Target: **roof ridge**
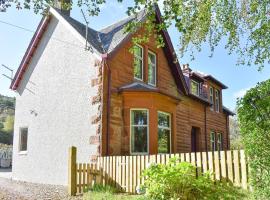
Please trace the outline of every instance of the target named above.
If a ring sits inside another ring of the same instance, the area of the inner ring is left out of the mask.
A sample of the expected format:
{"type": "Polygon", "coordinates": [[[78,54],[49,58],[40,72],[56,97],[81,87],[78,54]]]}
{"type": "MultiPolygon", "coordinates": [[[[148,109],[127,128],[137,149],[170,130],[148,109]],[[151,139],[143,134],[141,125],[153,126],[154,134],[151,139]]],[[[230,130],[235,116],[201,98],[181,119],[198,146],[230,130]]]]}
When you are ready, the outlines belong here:
{"type": "Polygon", "coordinates": [[[142,13],[142,12],[146,12],[146,9],[142,9],[142,10],[135,14],[128,16],[122,18],[117,21],[116,21],[109,25],[105,26],[98,30],[99,32],[103,33],[103,31],[111,27],[113,27],[117,24],[121,24],[122,26],[121,22],[126,22],[131,20],[132,19],[136,19],[138,15],[142,13]]]}

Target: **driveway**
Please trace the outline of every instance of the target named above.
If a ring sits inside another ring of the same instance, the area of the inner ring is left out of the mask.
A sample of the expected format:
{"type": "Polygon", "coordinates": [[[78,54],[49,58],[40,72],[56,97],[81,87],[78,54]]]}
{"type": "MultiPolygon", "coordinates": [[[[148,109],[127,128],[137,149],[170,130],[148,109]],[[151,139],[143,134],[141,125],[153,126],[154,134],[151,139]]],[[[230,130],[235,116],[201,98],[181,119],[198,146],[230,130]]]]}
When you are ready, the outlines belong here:
{"type": "Polygon", "coordinates": [[[4,178],[0,178],[0,200],[81,200],[82,198],[81,196],[73,197],[69,197],[67,193],[67,188],[63,186],[48,185],[40,184],[28,183],[19,181],[15,181],[10,179],[4,178]]]}

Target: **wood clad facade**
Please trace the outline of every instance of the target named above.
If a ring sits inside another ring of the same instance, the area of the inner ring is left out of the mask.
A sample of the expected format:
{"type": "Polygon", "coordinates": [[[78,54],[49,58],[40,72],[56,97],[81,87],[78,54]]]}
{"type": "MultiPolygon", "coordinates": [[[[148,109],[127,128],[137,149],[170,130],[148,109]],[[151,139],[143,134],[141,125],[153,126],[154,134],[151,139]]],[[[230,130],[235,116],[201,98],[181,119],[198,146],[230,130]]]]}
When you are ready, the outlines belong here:
{"type": "Polygon", "coordinates": [[[210,132],[222,133],[222,145],[224,150],[229,149],[228,139],[229,135],[228,128],[228,115],[222,112],[222,88],[210,80],[207,80],[207,85],[216,88],[220,91],[220,112],[210,110],[210,104],[190,96],[179,90],[167,59],[168,58],[163,48],[156,47],[154,38],[150,38],[149,42],[144,44],[139,44],[143,49],[143,83],[148,84],[148,52],[151,51],[156,55],[156,64],[157,68],[156,77],[156,86],[154,90],[120,90],[121,87],[137,82],[142,82],[134,79],[134,56],[130,51],[132,44],[130,39],[123,43],[112,55],[108,57],[104,70],[103,89],[103,100],[102,137],[102,144],[101,155],[130,155],[130,139],[131,132],[130,121],[130,110],[139,108],[148,110],[149,125],[148,154],[157,154],[158,134],[158,126],[157,113],[160,111],[169,113],[171,117],[171,153],[190,152],[195,149],[198,151],[203,151],[210,150],[210,132]],[[110,73],[112,79],[108,85],[108,75],[110,73]],[[108,100],[108,91],[110,91],[110,97],[108,100]],[[109,113],[107,109],[108,105],[110,108],[109,113]],[[193,137],[191,132],[194,131],[193,137]],[[108,131],[106,127],[109,127],[108,131]]]}

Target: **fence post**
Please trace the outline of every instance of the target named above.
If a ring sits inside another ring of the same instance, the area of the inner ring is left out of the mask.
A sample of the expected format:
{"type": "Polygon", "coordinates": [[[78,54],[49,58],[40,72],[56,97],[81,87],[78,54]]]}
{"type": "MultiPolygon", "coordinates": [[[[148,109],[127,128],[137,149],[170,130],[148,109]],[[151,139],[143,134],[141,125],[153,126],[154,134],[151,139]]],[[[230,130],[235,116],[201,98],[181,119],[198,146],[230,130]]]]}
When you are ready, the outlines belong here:
{"type": "Polygon", "coordinates": [[[68,194],[71,196],[75,196],[76,194],[76,183],[77,179],[76,174],[77,176],[76,169],[76,151],[77,151],[76,147],[73,146],[69,148],[69,152],[68,165],[68,194]]]}

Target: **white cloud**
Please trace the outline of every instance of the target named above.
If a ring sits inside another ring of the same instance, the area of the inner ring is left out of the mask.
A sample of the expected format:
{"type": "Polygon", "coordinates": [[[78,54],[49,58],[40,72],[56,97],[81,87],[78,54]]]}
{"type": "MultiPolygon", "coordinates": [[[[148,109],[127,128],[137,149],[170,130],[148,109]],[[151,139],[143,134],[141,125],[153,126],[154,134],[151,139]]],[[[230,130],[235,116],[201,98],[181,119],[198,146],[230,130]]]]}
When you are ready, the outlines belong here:
{"type": "Polygon", "coordinates": [[[237,98],[242,98],[250,88],[245,88],[243,89],[242,89],[234,93],[234,97],[237,98]]]}

